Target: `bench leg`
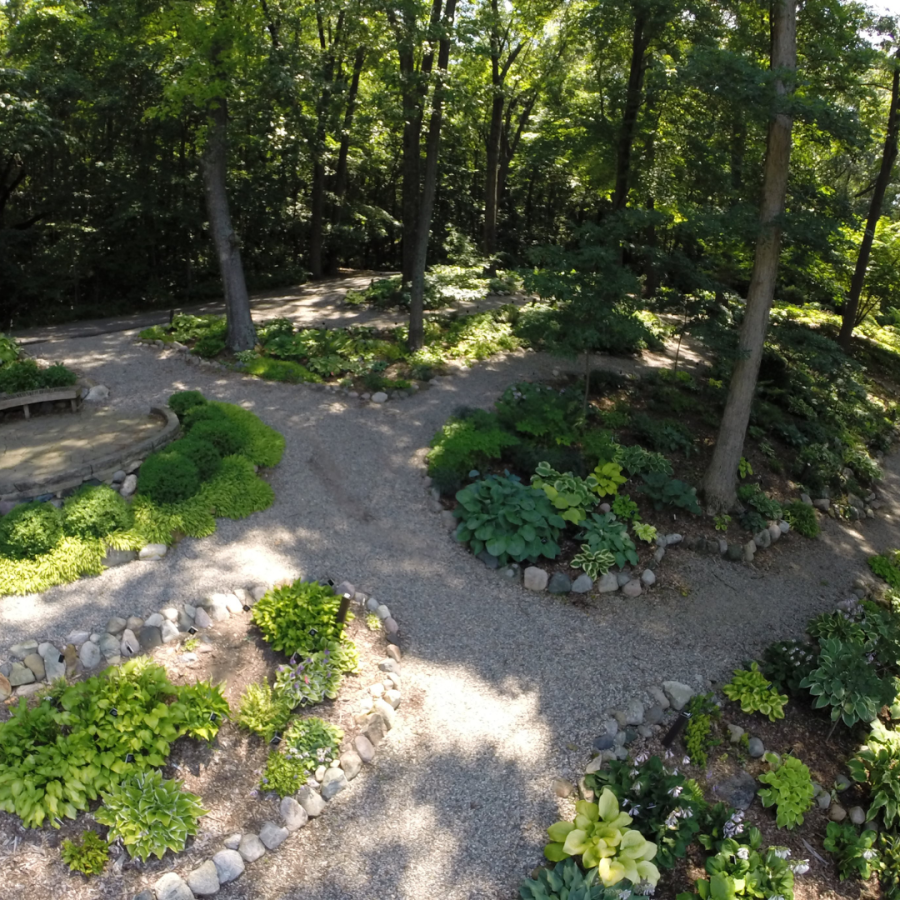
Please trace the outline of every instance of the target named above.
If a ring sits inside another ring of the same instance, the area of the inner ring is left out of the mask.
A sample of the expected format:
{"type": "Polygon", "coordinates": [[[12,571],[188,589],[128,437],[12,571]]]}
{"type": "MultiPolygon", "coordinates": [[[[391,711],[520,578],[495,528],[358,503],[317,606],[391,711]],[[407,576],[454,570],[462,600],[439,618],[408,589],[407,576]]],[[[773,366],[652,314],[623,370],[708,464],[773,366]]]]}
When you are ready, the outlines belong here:
{"type": "Polygon", "coordinates": [[[30,419],[30,413],[29,406],[30,405],[27,404],[23,405],[24,414],[26,419],[26,420],[30,419]]]}
{"type": "Polygon", "coordinates": [[[77,410],[76,405],[76,401],[74,398],[70,401],[72,411],[74,414],[77,410]]]}

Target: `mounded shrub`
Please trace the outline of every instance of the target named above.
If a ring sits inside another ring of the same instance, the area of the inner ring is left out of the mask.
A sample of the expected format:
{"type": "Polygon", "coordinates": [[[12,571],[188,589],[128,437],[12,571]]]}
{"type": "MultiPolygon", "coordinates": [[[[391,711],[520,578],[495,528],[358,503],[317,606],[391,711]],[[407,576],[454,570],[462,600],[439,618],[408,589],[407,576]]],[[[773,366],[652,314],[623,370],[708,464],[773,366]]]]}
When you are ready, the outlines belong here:
{"type": "Polygon", "coordinates": [[[63,537],[61,512],[49,503],[32,502],[17,506],[0,520],[0,553],[14,559],[30,559],[51,551],[63,537]]]}
{"type": "Polygon", "coordinates": [[[192,391],[180,391],[172,394],[168,400],[168,405],[177,416],[181,420],[189,410],[199,406],[205,405],[207,402],[200,391],[190,390],[192,391]]]}
{"type": "Polygon", "coordinates": [[[174,442],[166,448],[166,452],[177,453],[189,459],[196,465],[201,481],[207,481],[215,475],[221,467],[222,455],[216,447],[210,442],[192,435],[174,442]]]}
{"type": "Polygon", "coordinates": [[[170,504],[185,500],[195,495],[200,487],[200,476],[196,464],[186,456],[166,450],[149,456],[141,466],[139,481],[139,492],[156,503],[170,504]]]}
{"type": "Polygon", "coordinates": [[[249,441],[249,434],[240,424],[221,416],[217,418],[201,421],[192,427],[189,433],[190,439],[203,441],[213,445],[222,456],[230,456],[240,453],[249,441]]]}
{"type": "Polygon", "coordinates": [[[84,486],[67,500],[62,511],[62,523],[64,534],[71,536],[85,538],[100,538],[117,531],[124,531],[132,526],[133,516],[130,506],[120,494],[107,485],[99,486],[84,486]]]}
{"type": "Polygon", "coordinates": [[[799,500],[795,500],[788,504],[783,511],[784,518],[795,531],[808,538],[816,538],[820,532],[820,528],[816,514],[815,509],[799,500]]]}

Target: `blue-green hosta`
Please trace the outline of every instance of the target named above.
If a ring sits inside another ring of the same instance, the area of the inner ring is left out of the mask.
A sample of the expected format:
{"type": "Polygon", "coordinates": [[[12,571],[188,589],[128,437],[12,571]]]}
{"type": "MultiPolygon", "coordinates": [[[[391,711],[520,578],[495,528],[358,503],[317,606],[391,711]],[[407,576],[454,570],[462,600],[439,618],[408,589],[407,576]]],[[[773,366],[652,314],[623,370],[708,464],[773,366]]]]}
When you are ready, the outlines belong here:
{"type": "Polygon", "coordinates": [[[198,833],[197,820],[208,812],[201,807],[199,797],[185,790],[174,780],[164,781],[158,770],[135,774],[103,795],[103,804],[95,813],[96,821],[109,827],[108,841],[121,839],[130,856],[145,861],[153,854],[161,859],[168,848],[177,853],[183,850],[188,836],[198,833]]]}
{"type": "Polygon", "coordinates": [[[567,522],[556,513],[544,491],[523,484],[513,478],[501,476],[489,476],[462,489],[455,495],[459,505],[454,511],[454,515],[461,520],[456,532],[457,541],[468,544],[476,556],[484,550],[498,558],[502,564],[510,560],[519,561],[543,556],[550,559],[556,558],[560,551],[557,541],[567,522]]]}
{"type": "Polygon", "coordinates": [[[581,856],[585,868],[597,868],[600,881],[607,887],[626,879],[634,883],[645,882],[655,887],[660,877],[659,869],[650,861],[656,856],[657,846],[643,837],[639,831],[628,828],[633,818],[620,810],[618,800],[610,789],[604,788],[596,804],[581,800],[576,803],[576,816],[574,822],[557,822],[547,830],[552,842],[545,847],[545,856],[552,861],[560,861],[571,856],[581,856]]]}
{"type": "Polygon", "coordinates": [[[593,868],[586,872],[570,857],[558,863],[553,869],[541,869],[534,878],[527,878],[520,887],[519,892],[520,900],[620,900],[620,892],[618,887],[607,887],[599,883],[597,869],[593,868]]]}

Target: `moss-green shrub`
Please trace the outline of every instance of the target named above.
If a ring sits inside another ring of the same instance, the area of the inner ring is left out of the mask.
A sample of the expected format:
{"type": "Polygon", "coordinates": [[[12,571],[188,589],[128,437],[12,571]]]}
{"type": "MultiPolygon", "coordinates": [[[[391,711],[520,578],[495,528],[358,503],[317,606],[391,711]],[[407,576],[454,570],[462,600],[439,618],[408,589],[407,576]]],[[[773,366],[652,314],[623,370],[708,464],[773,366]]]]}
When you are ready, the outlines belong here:
{"type": "Polygon", "coordinates": [[[99,538],[116,531],[124,531],[132,526],[133,516],[130,506],[120,494],[107,485],[82,487],[66,501],[62,511],[62,523],[64,533],[69,536],[85,538],[99,538]]]}
{"type": "Polygon", "coordinates": [[[244,364],[243,370],[252,375],[269,380],[296,384],[306,382],[322,383],[323,379],[301,364],[290,360],[281,360],[270,357],[258,357],[244,364]]]}
{"type": "Polygon", "coordinates": [[[167,446],[166,452],[179,454],[190,460],[197,468],[201,481],[207,481],[219,471],[222,461],[222,455],[216,447],[210,442],[193,434],[188,437],[178,440],[167,446]]]}
{"type": "Polygon", "coordinates": [[[49,503],[31,502],[17,506],[0,520],[0,553],[13,559],[31,559],[47,553],[55,547],[63,536],[61,515],[59,510],[49,503]]]}
{"type": "Polygon", "coordinates": [[[820,528],[815,509],[811,506],[796,499],[783,508],[783,519],[788,522],[795,531],[808,538],[816,538],[820,532],[820,528]]]}
{"type": "Polygon", "coordinates": [[[230,456],[240,453],[249,441],[249,436],[240,425],[220,415],[215,419],[209,419],[199,422],[191,428],[189,434],[192,439],[205,441],[213,445],[222,456],[230,456]]]}
{"type": "Polygon", "coordinates": [[[252,412],[234,404],[211,402],[209,406],[230,421],[238,425],[247,436],[246,442],[240,452],[254,465],[265,467],[273,467],[280,462],[284,452],[285,440],[282,434],[264,423],[252,412]]]}
{"type": "Polygon", "coordinates": [[[197,340],[193,348],[194,353],[203,358],[214,358],[224,351],[226,346],[224,338],[214,334],[207,334],[197,340]]]}
{"type": "Polygon", "coordinates": [[[149,455],[140,468],[139,492],[159,504],[172,504],[189,498],[198,492],[200,485],[200,476],[197,466],[186,456],[175,452],[163,451],[149,455]]]}
{"type": "Polygon", "coordinates": [[[192,390],[188,391],[180,391],[172,394],[168,400],[168,405],[181,420],[189,410],[202,405],[206,404],[206,400],[200,391],[192,390]]]}
{"type": "Polygon", "coordinates": [[[438,471],[451,472],[461,477],[473,469],[481,469],[491,460],[500,459],[504,449],[519,444],[519,438],[503,428],[495,414],[479,409],[473,409],[448,419],[432,440],[427,457],[429,474],[433,476],[438,471]]]}

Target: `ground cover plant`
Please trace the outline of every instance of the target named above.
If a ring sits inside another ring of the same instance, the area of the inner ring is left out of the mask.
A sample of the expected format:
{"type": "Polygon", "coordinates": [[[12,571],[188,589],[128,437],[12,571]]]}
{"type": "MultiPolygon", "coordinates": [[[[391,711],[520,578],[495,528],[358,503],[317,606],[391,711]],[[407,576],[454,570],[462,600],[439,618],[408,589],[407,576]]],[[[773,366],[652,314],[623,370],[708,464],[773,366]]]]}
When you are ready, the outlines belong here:
{"type": "Polygon", "coordinates": [[[75,373],[61,364],[53,364],[40,368],[35,360],[24,357],[14,339],[0,333],[0,393],[14,393],[44,389],[68,387],[76,384],[77,378],[75,373]]]}
{"type": "Polygon", "coordinates": [[[209,402],[193,391],[171,397],[179,414],[185,436],[146,458],[140,469],[137,494],[130,503],[107,485],[82,487],[64,501],[61,511],[49,502],[22,503],[0,519],[0,594],[27,594],[89,574],[100,574],[108,547],[123,550],[137,550],[149,543],[171,544],[178,536],[205,537],[216,531],[216,517],[239,519],[269,507],[275,498],[272,489],[255,468],[276,466],[284,452],[284,438],[248,411],[229,403],[209,402]]]}

